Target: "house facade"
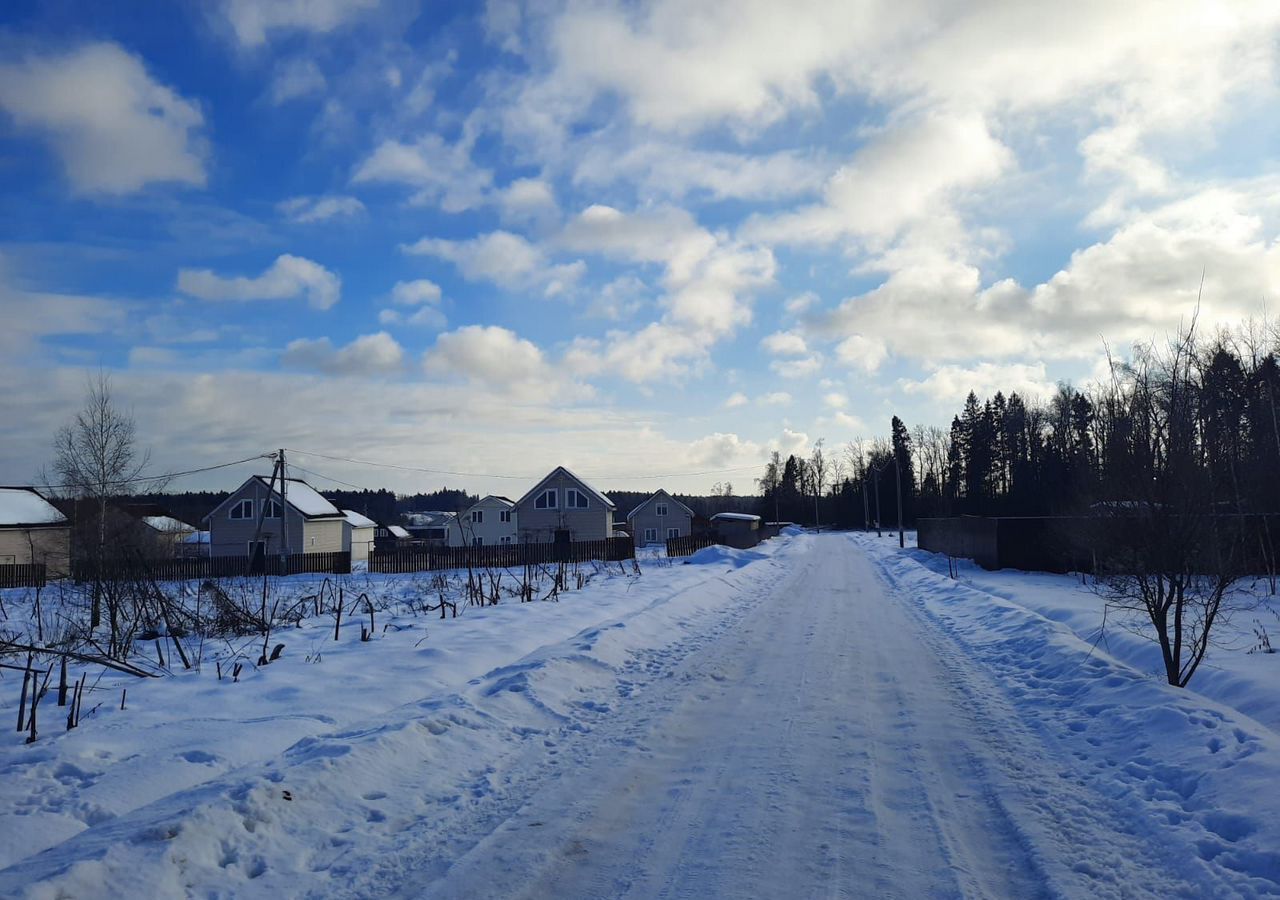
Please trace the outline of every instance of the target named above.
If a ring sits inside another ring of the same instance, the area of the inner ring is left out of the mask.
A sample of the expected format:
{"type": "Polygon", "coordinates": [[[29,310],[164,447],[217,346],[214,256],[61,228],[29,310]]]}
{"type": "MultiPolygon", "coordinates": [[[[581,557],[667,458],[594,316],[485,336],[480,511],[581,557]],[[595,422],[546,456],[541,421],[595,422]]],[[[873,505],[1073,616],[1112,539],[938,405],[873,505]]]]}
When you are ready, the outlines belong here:
{"type": "Polygon", "coordinates": [[[486,546],[510,544],[518,542],[517,515],[514,502],[508,498],[490,494],[459,514],[449,530],[449,546],[486,546]]]}
{"type": "Polygon", "coordinates": [[[71,550],[71,525],[66,516],[50,503],[35,489],[26,487],[0,487],[0,565],[19,565],[42,564],[46,566],[47,575],[53,577],[65,575],[69,571],[71,550]]]}
{"type": "Polygon", "coordinates": [[[407,524],[405,529],[410,536],[412,542],[432,546],[448,546],[449,533],[456,519],[456,513],[443,511],[427,511],[407,514],[407,524]]]}
{"type": "Polygon", "coordinates": [[[210,556],[251,556],[254,550],[253,543],[261,514],[261,532],[259,537],[268,555],[280,555],[287,532],[287,547],[282,549],[289,554],[339,552],[346,549],[348,523],[345,514],[308,484],[300,479],[285,479],[283,508],[279,482],[272,488],[268,476],[253,476],[205,517],[210,534],[209,549],[210,556]]]}
{"type": "Polygon", "coordinates": [[[529,543],[545,543],[559,540],[576,541],[594,541],[612,537],[615,505],[603,494],[564,467],[557,467],[514,504],[514,514],[517,519],[518,541],[529,543]]]}
{"type": "Polygon", "coordinates": [[[378,527],[376,522],[354,510],[343,510],[345,525],[343,536],[343,549],[351,553],[351,562],[367,561],[374,544],[376,531],[378,527]]]}
{"type": "Polygon", "coordinates": [[[672,538],[689,536],[692,532],[694,513],[689,507],[677,500],[661,488],[629,513],[627,519],[635,545],[639,547],[654,543],[661,543],[672,538]]]}

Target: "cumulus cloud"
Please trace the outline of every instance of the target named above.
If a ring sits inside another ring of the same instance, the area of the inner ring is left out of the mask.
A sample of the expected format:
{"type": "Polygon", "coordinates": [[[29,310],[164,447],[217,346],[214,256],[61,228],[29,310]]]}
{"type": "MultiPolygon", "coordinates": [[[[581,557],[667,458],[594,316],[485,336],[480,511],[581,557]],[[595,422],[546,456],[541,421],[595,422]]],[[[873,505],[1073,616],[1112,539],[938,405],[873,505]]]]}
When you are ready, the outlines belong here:
{"type": "Polygon", "coordinates": [[[498,197],[499,208],[504,221],[520,223],[542,223],[552,221],[558,217],[559,209],[554,193],[549,183],[543,179],[529,178],[521,178],[513,181],[500,191],[498,197]]]}
{"type": "Polygon", "coordinates": [[[767,352],[775,356],[803,356],[809,353],[808,346],[802,336],[793,332],[780,331],[769,335],[760,341],[760,345],[767,352]]]}
{"type": "Polygon", "coordinates": [[[70,184],[77,193],[120,195],[135,192],[151,184],[168,182],[200,186],[205,184],[206,141],[200,133],[205,121],[198,105],[153,79],[140,59],[112,42],[89,43],[63,53],[34,55],[0,65],[0,106],[20,129],[37,133],[47,140],[59,158],[70,184]]]}
{"type": "Polygon", "coordinates": [[[442,292],[438,285],[426,278],[406,282],[402,281],[395,284],[391,292],[391,302],[397,306],[413,308],[413,312],[402,312],[396,309],[382,309],[379,314],[380,323],[386,325],[412,325],[441,330],[448,324],[445,315],[437,308],[442,298],[442,292]]]}
{"type": "Polygon", "coordinates": [[[307,96],[323,93],[327,87],[327,82],[322,72],[313,60],[300,58],[286,61],[277,65],[269,91],[269,98],[273,104],[278,105],[307,96]]]}
{"type": "Polygon", "coordinates": [[[366,211],[365,205],[356,197],[337,195],[320,195],[318,196],[300,196],[287,199],[277,204],[278,211],[292,222],[303,224],[319,223],[335,219],[357,217],[366,211]]]}
{"type": "Polygon", "coordinates": [[[491,171],[478,167],[472,162],[469,143],[463,139],[451,145],[438,135],[429,134],[414,143],[409,144],[394,140],[385,140],[357,167],[352,177],[353,183],[389,183],[405,185],[415,190],[409,202],[418,205],[438,205],[444,212],[457,213],[474,208],[485,202],[492,185],[493,175],[491,171]]]}
{"type": "Polygon", "coordinates": [[[883,341],[868,338],[860,334],[852,334],[842,340],[836,345],[835,352],[836,358],[845,365],[869,373],[875,373],[887,359],[888,351],[883,341]]]}
{"type": "Polygon", "coordinates": [[[540,348],[508,329],[497,326],[469,325],[438,336],[434,345],[423,357],[424,370],[430,375],[460,377],[503,386],[524,382],[552,382],[558,380],[540,348]]]}
{"type": "Polygon", "coordinates": [[[383,331],[358,337],[344,347],[335,347],[328,338],[295,340],[289,343],[281,357],[282,364],[294,368],[315,370],[331,374],[354,375],[392,374],[405,369],[405,354],[403,349],[387,332],[383,331]]]}
{"type": "Polygon", "coordinates": [[[725,409],[732,409],[741,407],[749,404],[749,399],[746,394],[739,392],[735,392],[728,397],[724,403],[725,409]]]}
{"type": "Polygon", "coordinates": [[[770,370],[784,378],[795,379],[812,376],[822,369],[823,361],[821,355],[817,354],[810,354],[799,357],[774,359],[770,364],[770,370]]]}
{"type": "Polygon", "coordinates": [[[287,299],[305,297],[313,308],[327,310],[339,301],[341,282],[339,277],[319,264],[304,258],[286,254],[278,257],[268,269],[257,277],[223,277],[207,269],[184,269],[179,272],[177,287],[181,292],[204,300],[244,302],[287,299]]]}
{"type": "Polygon", "coordinates": [[[1008,394],[1016,391],[1026,399],[1039,397],[1048,398],[1054,391],[1054,385],[1047,376],[1045,364],[997,364],[984,362],[971,367],[955,366],[940,366],[922,380],[899,379],[898,386],[907,394],[922,394],[936,401],[952,403],[963,400],[971,390],[980,397],[993,396],[998,390],[1008,394]]]}
{"type": "Polygon", "coordinates": [[[757,404],[764,406],[783,406],[790,405],[793,401],[792,395],[786,392],[778,391],[764,394],[757,398],[757,404]]]}
{"type": "Polygon", "coordinates": [[[552,264],[544,251],[520,235],[500,229],[465,241],[425,238],[402,248],[405,253],[435,257],[453,263],[468,281],[489,281],[510,290],[539,287],[546,296],[555,296],[569,290],[585,272],[585,265],[581,261],[565,264],[552,264]]]}
{"type": "Polygon", "coordinates": [[[818,193],[832,168],[825,160],[791,150],[759,155],[701,150],[670,142],[647,141],[643,143],[632,142],[621,148],[606,144],[590,147],[573,168],[573,181],[579,185],[602,187],[623,183],[644,194],[679,200],[693,194],[711,199],[774,200],[818,193]]]}
{"type": "Polygon", "coordinates": [[[379,0],[273,0],[269,3],[258,0],[226,0],[222,10],[240,44],[249,48],[265,44],[272,32],[302,31],[322,34],[330,32],[366,11],[377,7],[379,0]]]}

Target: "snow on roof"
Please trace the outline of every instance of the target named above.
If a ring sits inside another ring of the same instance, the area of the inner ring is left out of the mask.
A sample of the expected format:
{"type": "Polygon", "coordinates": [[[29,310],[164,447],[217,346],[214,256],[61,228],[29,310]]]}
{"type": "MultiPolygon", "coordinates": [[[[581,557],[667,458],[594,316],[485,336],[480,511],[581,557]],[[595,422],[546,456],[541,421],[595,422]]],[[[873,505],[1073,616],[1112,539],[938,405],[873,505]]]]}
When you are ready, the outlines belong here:
{"type": "Polygon", "coordinates": [[[398,525],[390,525],[387,529],[392,535],[398,538],[407,538],[411,537],[410,533],[404,528],[398,525]]]}
{"type": "Polygon", "coordinates": [[[517,501],[517,505],[528,499],[549,480],[558,473],[562,473],[578,483],[609,509],[615,508],[615,504],[597,489],[580,477],[563,466],[557,466],[517,501]]]}
{"type": "Polygon", "coordinates": [[[356,511],[347,509],[342,511],[346,520],[352,527],[361,528],[365,528],[376,527],[376,522],[356,511]]]}
{"type": "Polygon", "coordinates": [[[180,542],[190,544],[206,544],[210,543],[210,531],[193,531],[182,538],[180,542]]]}
{"type": "Polygon", "coordinates": [[[716,513],[710,518],[713,520],[752,521],[760,521],[760,516],[750,514],[729,512],[716,513]]]}
{"type": "Polygon", "coordinates": [[[682,508],[691,516],[696,516],[692,509],[671,495],[663,489],[659,489],[632,510],[625,518],[629,521],[642,509],[661,495],[666,498],[668,502],[673,503],[682,508]]]}
{"type": "MultiPolygon", "coordinates": [[[[344,515],[338,508],[302,479],[289,478],[285,487],[285,501],[303,515],[309,518],[344,515]]],[[[270,477],[258,475],[257,478],[265,485],[270,485],[271,481],[270,477]]]]}
{"type": "Polygon", "coordinates": [[[508,508],[513,507],[514,503],[508,498],[497,495],[487,495],[474,504],[469,509],[477,507],[489,501],[496,501],[499,506],[504,506],[508,508]]]}
{"type": "Polygon", "coordinates": [[[51,525],[67,523],[67,518],[34,489],[23,487],[2,487],[0,491],[0,526],[51,525]]]}
{"type": "Polygon", "coordinates": [[[160,532],[170,534],[190,533],[197,530],[190,525],[169,516],[144,516],[143,520],[147,525],[160,532]]]}

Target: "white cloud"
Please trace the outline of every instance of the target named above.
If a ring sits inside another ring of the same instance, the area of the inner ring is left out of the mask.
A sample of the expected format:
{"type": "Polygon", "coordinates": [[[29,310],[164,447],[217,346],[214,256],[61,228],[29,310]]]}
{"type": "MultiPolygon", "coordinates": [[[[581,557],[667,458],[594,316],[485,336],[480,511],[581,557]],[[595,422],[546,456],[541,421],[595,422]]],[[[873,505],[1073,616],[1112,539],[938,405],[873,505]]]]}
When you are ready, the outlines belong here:
{"type": "Polygon", "coordinates": [[[367,10],[378,7],[378,0],[271,0],[267,3],[260,0],[226,0],[222,10],[241,45],[251,48],[265,43],[272,32],[300,31],[318,33],[329,33],[367,10]]]}
{"type": "Polygon", "coordinates": [[[888,351],[883,341],[868,338],[858,334],[853,334],[840,341],[835,348],[836,358],[842,363],[850,367],[860,369],[870,374],[876,372],[887,359],[888,351]]]}
{"type": "Polygon", "coordinates": [[[177,288],[184,293],[204,300],[245,302],[286,299],[305,296],[310,305],[321,310],[328,309],[339,301],[341,282],[338,276],[317,263],[304,258],[286,254],[278,257],[262,275],[255,277],[222,277],[207,269],[184,269],[179,272],[177,288]]]}
{"type": "Polygon", "coordinates": [[[269,96],[272,103],[278,105],[304,97],[323,93],[328,86],[325,77],[313,60],[298,58],[278,64],[269,91],[269,96]]]}
{"type": "Polygon", "coordinates": [[[847,396],[838,392],[830,392],[823,396],[823,404],[834,409],[841,409],[847,406],[849,402],[847,396]]]}
{"type": "Polygon", "coordinates": [[[776,359],[770,363],[770,369],[782,377],[792,379],[808,377],[820,371],[823,364],[823,359],[818,353],[795,358],[776,359]]]}
{"type": "Polygon", "coordinates": [[[764,394],[757,398],[757,404],[764,406],[783,406],[790,405],[793,401],[792,395],[786,392],[777,391],[764,394]]]}
{"type": "Polygon", "coordinates": [[[742,439],[735,433],[722,433],[718,432],[691,442],[688,448],[688,458],[691,465],[714,467],[733,467],[737,464],[758,462],[762,454],[760,445],[752,441],[742,439]]]}
{"type": "Polygon", "coordinates": [[[320,195],[318,196],[300,196],[287,199],[277,204],[278,211],[292,222],[303,224],[317,223],[339,218],[347,218],[362,215],[366,210],[365,205],[355,197],[338,195],[320,195]]]}
{"type": "Polygon", "coordinates": [[[760,345],[767,352],[775,356],[803,356],[808,354],[809,350],[804,338],[800,335],[793,332],[781,331],[769,335],[760,341],[760,345]]]}
{"type": "Polygon", "coordinates": [[[406,253],[436,257],[453,263],[468,281],[490,281],[509,290],[539,287],[546,296],[555,296],[571,289],[585,271],[585,264],[579,261],[567,264],[552,264],[542,250],[521,236],[503,229],[463,241],[427,238],[402,248],[406,253]]]}
{"type": "Polygon", "coordinates": [[[393,304],[405,306],[414,306],[422,304],[438,304],[442,296],[441,287],[427,279],[419,279],[408,282],[400,281],[393,286],[391,294],[393,304]]]}
{"type": "Polygon", "coordinates": [[[142,61],[114,43],[90,43],[61,54],[30,55],[19,61],[0,65],[0,108],[7,112],[19,128],[42,134],[56,151],[74,191],[83,194],[129,194],[154,183],[173,182],[197,186],[205,185],[206,144],[200,132],[205,120],[198,106],[150,77],[142,61]]]}
{"type": "Polygon", "coordinates": [[[444,212],[457,213],[472,209],[486,202],[493,180],[492,171],[475,166],[471,159],[469,143],[463,139],[450,146],[439,135],[429,134],[412,144],[391,140],[384,141],[355,170],[351,181],[358,184],[375,182],[401,184],[416,189],[409,202],[418,205],[438,205],[444,212]]]}
{"type": "Polygon", "coordinates": [[[812,292],[805,292],[789,299],[784,303],[784,308],[786,312],[794,316],[799,316],[810,310],[820,302],[818,296],[812,292]]]}
{"type": "Polygon", "coordinates": [[[282,364],[294,368],[315,370],[331,374],[360,375],[392,374],[405,370],[405,354],[403,349],[387,332],[383,331],[358,337],[344,347],[336,348],[328,338],[295,340],[289,343],[281,357],[282,364]]]}
{"type": "Polygon", "coordinates": [[[999,390],[1007,394],[1017,391],[1024,399],[1047,398],[1055,391],[1054,383],[1047,377],[1045,363],[1002,365],[984,362],[971,367],[953,366],[941,366],[922,380],[899,379],[898,384],[905,394],[922,394],[938,402],[961,402],[971,390],[981,398],[992,396],[999,390]]]}
{"type": "Polygon", "coordinates": [[[545,180],[532,178],[521,178],[512,182],[498,194],[499,207],[504,221],[523,223],[541,223],[555,220],[559,215],[559,208],[552,188],[545,180]]]}
{"type": "Polygon", "coordinates": [[[435,344],[423,357],[424,370],[430,375],[460,377],[502,386],[523,382],[553,382],[558,380],[542,352],[535,344],[502,327],[470,325],[438,336],[435,344]]]}
{"type": "Polygon", "coordinates": [[[749,404],[749,398],[743,392],[735,392],[726,399],[724,406],[727,410],[741,407],[749,404]]]}

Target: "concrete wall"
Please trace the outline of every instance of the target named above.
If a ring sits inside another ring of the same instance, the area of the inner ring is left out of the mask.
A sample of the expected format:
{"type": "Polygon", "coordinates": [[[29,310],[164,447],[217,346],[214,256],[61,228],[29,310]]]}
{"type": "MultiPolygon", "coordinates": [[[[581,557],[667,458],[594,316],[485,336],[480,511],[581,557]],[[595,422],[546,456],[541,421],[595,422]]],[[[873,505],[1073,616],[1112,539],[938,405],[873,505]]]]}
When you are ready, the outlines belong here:
{"type": "Polygon", "coordinates": [[[575,480],[560,472],[537,490],[538,495],[545,489],[555,489],[557,500],[557,509],[535,509],[536,496],[532,495],[525,502],[517,504],[518,532],[519,540],[538,543],[554,541],[557,529],[568,529],[572,541],[602,540],[613,535],[613,511],[575,480]],[[565,490],[570,487],[579,488],[587,498],[589,506],[585,509],[565,509],[565,490]]]}
{"type": "Polygon", "coordinates": [[[26,564],[41,563],[47,566],[47,577],[59,577],[68,573],[70,560],[70,525],[53,527],[25,529],[13,528],[0,528],[0,564],[26,564]]]}

